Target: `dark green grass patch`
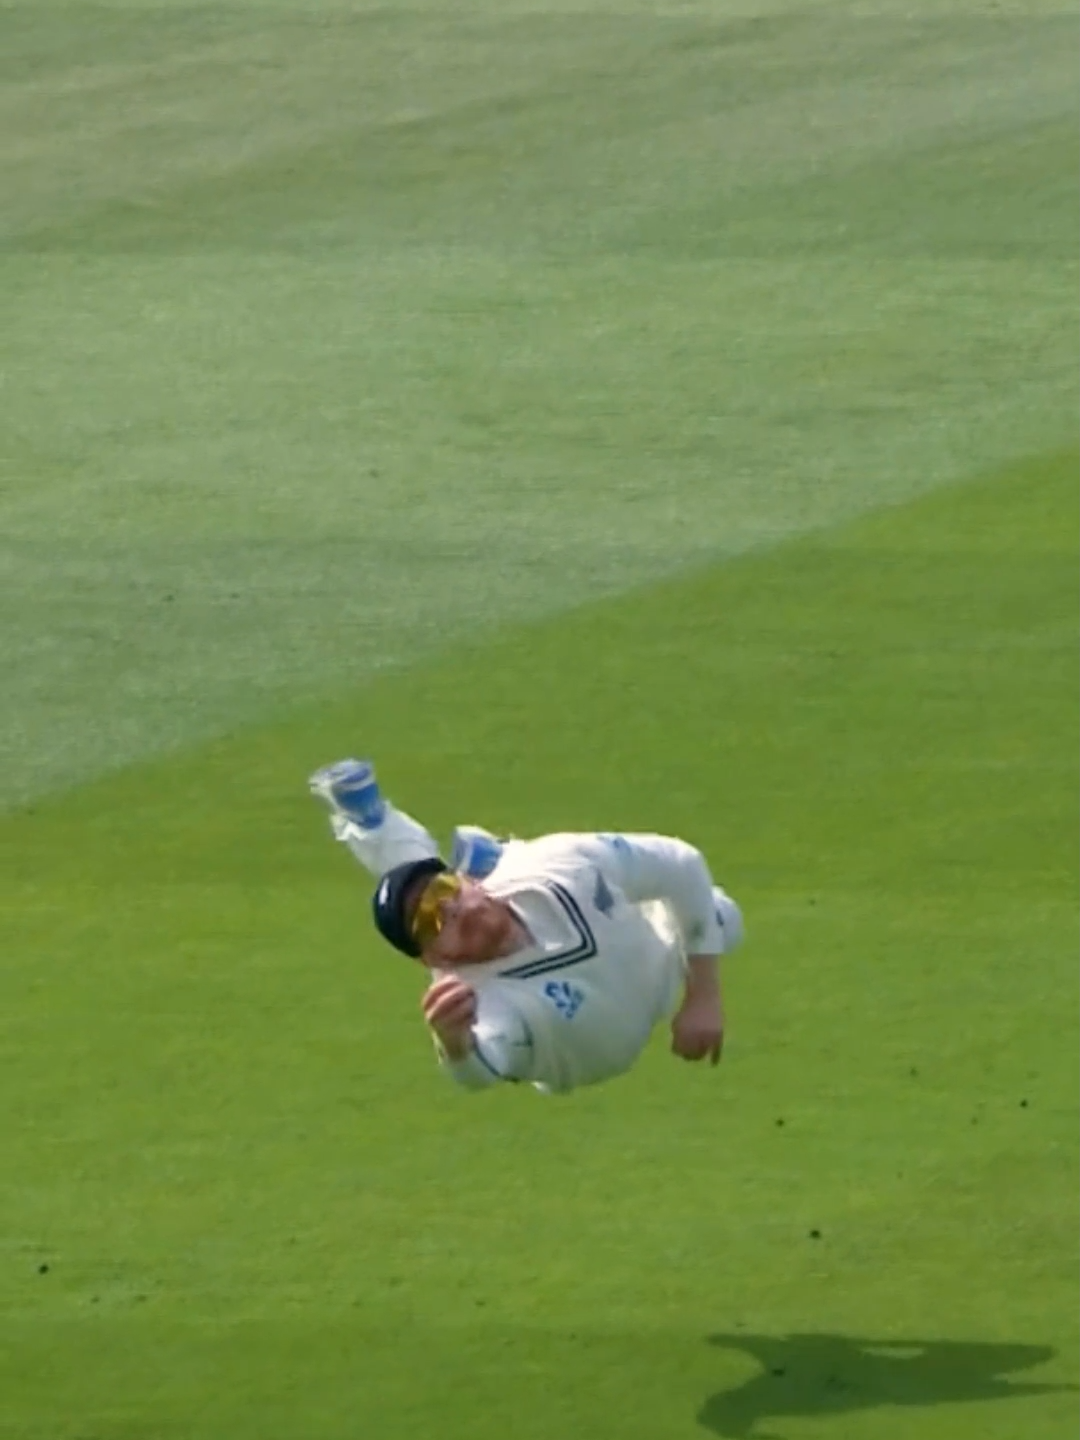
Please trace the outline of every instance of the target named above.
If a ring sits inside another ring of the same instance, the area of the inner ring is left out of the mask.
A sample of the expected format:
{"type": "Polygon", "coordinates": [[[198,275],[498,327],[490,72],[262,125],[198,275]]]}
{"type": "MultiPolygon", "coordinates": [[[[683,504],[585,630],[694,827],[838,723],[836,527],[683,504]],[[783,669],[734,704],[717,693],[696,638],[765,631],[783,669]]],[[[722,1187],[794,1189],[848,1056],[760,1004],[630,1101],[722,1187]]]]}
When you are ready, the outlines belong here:
{"type": "Polygon", "coordinates": [[[269,728],[116,777],[3,822],[10,919],[4,998],[3,1268],[5,1440],[344,1440],[348,1437],[746,1437],[963,1440],[1054,1440],[1072,1433],[1075,1285],[1075,456],[1037,462],[829,534],[532,627],[269,728]],[[695,839],[747,910],[751,943],[729,966],[730,1046],[718,1073],[678,1065],[659,1039],[631,1077],[557,1102],[519,1091],[465,1097],[437,1075],[415,1013],[420,974],[372,939],[365,883],[303,793],[308,768],[349,750],[374,753],[391,793],[441,832],[466,819],[530,833],[557,826],[656,827],[695,839]]]}

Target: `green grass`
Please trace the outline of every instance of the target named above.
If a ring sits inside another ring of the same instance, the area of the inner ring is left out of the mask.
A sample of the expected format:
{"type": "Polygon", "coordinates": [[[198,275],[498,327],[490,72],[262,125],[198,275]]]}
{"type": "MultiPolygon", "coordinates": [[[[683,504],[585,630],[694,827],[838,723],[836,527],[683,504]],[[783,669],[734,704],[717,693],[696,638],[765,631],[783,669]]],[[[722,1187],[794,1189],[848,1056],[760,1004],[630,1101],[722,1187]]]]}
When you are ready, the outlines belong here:
{"type": "Polygon", "coordinates": [[[0,355],[5,421],[0,438],[0,556],[21,599],[0,633],[9,664],[0,696],[0,804],[18,803],[425,657],[435,638],[533,618],[799,534],[1071,439],[1075,433],[1077,172],[1074,17],[1052,5],[809,4],[713,3],[654,10],[609,4],[568,13],[526,6],[102,5],[35,3],[0,6],[0,355]]]}
{"type": "Polygon", "coordinates": [[[623,1],[205,4],[0,3],[0,554],[11,595],[0,632],[0,824],[5,932],[0,988],[0,1440],[692,1440],[1065,1440],[1076,1411],[1076,20],[1058,0],[715,0],[642,8],[623,1]],[[660,828],[695,839],[747,910],[751,943],[729,969],[731,1039],[720,1073],[679,1065],[657,1043],[621,1082],[557,1102],[518,1092],[468,1098],[437,1075],[416,1011],[420,973],[376,946],[363,882],[303,792],[310,768],[355,749],[375,754],[392,794],[433,826],[660,828]]]}
{"type": "Polygon", "coordinates": [[[1076,917],[1075,454],[1042,459],[828,533],[506,634],[282,722],[112,778],[8,819],[2,833],[16,905],[5,986],[5,1440],[342,1440],[352,1436],[679,1438],[683,1436],[960,1440],[1065,1440],[1075,1413],[1076,917]],[[679,1065],[658,1041],[630,1078],[560,1101],[518,1092],[466,1097],[437,1075],[415,1015],[420,976],[372,938],[364,883],[302,791],[308,766],[359,746],[378,755],[392,793],[441,831],[466,818],[531,833],[555,826],[661,827],[695,839],[748,910],[751,942],[729,969],[731,1044],[719,1073],[679,1065]]]}

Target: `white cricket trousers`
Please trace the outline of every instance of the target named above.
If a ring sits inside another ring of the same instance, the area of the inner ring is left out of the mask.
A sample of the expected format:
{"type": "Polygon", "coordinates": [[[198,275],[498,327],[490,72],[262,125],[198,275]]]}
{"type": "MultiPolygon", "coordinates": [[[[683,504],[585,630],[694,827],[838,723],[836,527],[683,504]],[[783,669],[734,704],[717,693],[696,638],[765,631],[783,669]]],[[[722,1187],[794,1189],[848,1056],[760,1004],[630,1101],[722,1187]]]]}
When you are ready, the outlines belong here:
{"type": "Polygon", "coordinates": [[[439,847],[429,832],[410,816],[387,802],[384,820],[376,829],[365,829],[342,816],[334,815],[331,822],[336,839],[345,844],[357,860],[377,878],[400,864],[439,855],[439,847]]]}

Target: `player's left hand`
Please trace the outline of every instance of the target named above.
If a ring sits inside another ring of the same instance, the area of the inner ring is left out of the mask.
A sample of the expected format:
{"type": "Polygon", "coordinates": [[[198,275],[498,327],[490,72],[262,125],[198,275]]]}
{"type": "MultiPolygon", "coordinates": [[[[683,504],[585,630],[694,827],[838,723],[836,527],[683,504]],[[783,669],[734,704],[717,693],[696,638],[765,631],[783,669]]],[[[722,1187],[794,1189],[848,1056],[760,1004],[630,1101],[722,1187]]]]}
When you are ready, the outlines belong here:
{"type": "Polygon", "coordinates": [[[675,1054],[688,1061],[697,1061],[708,1057],[712,1065],[717,1065],[722,1055],[724,1024],[723,1011],[718,997],[714,995],[687,995],[672,1022],[672,1049],[675,1054]]]}
{"type": "Polygon", "coordinates": [[[477,1016],[477,997],[473,988],[453,976],[447,975],[436,981],[426,991],[422,1000],[424,1019],[452,1059],[461,1059],[467,1054],[471,1044],[471,1027],[477,1016]]]}

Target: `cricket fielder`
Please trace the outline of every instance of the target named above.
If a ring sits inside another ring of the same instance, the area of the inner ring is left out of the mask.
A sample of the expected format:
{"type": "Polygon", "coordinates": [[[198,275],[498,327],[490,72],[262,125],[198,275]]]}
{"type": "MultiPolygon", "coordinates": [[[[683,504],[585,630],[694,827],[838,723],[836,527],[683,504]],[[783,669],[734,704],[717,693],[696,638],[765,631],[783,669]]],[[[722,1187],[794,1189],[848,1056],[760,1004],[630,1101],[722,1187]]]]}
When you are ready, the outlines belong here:
{"type": "Polygon", "coordinates": [[[501,840],[477,827],[458,827],[447,864],[427,829],[384,799],[370,763],[348,759],[315,772],[309,788],[330,806],[333,833],[378,880],[373,902],[375,925],[391,946],[423,963],[433,977],[421,1004],[443,1070],[468,1090],[523,1081],[546,1093],[561,1093],[615,1076],[631,1068],[658,1023],[671,1016],[672,1050],[684,1059],[719,1061],[724,1036],[719,964],[742,938],[742,914],[733,900],[714,883],[701,853],[682,840],[655,835],[553,834],[533,840],[501,840]]]}

